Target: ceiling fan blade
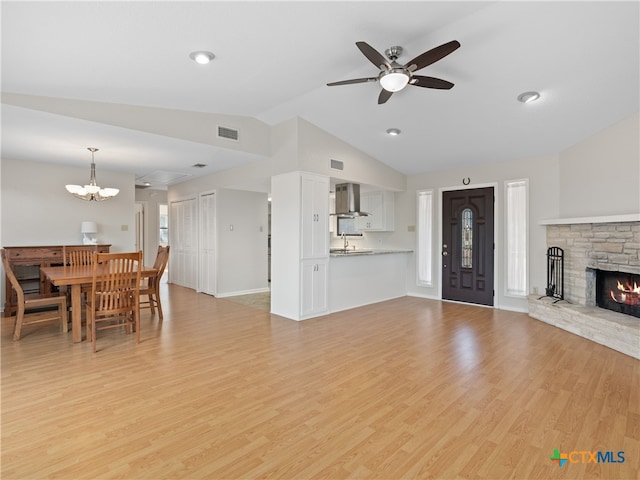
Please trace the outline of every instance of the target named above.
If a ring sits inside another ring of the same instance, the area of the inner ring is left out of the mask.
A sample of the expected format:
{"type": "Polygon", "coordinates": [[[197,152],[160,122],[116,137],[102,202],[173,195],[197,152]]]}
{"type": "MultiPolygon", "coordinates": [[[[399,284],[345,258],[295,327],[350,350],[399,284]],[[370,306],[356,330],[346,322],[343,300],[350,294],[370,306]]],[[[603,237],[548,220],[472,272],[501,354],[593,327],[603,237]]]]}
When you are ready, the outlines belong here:
{"type": "Polygon", "coordinates": [[[451,89],[454,85],[454,84],[445,80],[440,79],[426,76],[414,75],[411,79],[409,83],[411,85],[427,88],[440,89],[451,89]]]}
{"type": "Polygon", "coordinates": [[[378,104],[383,104],[392,96],[393,92],[388,91],[384,89],[381,90],[378,100],[378,104]]]}
{"type": "Polygon", "coordinates": [[[345,85],[361,83],[372,82],[377,81],[377,77],[371,77],[369,78],[363,78],[347,80],[328,83],[327,82],[327,86],[345,85]]]}
{"type": "Polygon", "coordinates": [[[454,40],[441,45],[421,54],[405,64],[405,68],[412,72],[419,70],[431,64],[432,64],[448,55],[460,47],[460,42],[454,40]]]}
{"type": "Polygon", "coordinates": [[[355,43],[360,50],[376,67],[381,68],[384,66],[387,68],[391,68],[390,64],[386,58],[367,43],[362,41],[360,41],[355,43]]]}

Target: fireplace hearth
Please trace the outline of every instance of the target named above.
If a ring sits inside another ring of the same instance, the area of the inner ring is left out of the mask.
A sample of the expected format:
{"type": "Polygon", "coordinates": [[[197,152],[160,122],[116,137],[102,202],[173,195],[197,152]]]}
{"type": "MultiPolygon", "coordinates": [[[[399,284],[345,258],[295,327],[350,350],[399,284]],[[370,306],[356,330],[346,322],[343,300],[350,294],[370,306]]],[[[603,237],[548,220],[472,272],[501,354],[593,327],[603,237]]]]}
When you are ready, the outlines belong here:
{"type": "Polygon", "coordinates": [[[596,279],[595,284],[595,302],[598,307],[633,316],[640,318],[640,275],[622,272],[615,272],[595,269],[595,275],[596,279]]]}
{"type": "Polygon", "coordinates": [[[548,296],[529,295],[529,315],[535,318],[631,356],[640,360],[640,306],[639,293],[636,286],[640,286],[640,214],[622,216],[559,220],[544,222],[547,230],[547,246],[556,246],[564,250],[564,302],[548,296]],[[609,280],[595,279],[598,271],[614,278],[609,280]],[[600,284],[598,295],[596,300],[596,284],[600,284]]]}

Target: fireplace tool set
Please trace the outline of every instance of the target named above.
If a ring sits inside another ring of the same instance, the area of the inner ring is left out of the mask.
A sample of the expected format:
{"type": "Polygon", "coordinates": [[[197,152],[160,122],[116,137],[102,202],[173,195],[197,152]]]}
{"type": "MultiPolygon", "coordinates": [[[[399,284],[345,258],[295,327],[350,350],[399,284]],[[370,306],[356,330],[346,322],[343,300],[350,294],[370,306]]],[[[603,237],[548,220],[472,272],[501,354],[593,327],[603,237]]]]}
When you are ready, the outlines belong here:
{"type": "MultiPolygon", "coordinates": [[[[558,247],[549,247],[547,250],[547,285],[545,289],[545,296],[555,298],[554,304],[564,299],[564,252],[562,248],[558,247]]],[[[539,298],[545,298],[543,296],[539,298]]]]}

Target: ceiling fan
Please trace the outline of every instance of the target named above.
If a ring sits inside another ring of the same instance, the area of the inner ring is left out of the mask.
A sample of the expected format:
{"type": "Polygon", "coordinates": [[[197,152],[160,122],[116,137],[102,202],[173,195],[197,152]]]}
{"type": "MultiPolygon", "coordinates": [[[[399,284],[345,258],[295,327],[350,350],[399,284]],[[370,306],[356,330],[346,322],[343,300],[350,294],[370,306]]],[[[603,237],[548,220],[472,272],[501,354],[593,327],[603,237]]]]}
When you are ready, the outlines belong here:
{"type": "Polygon", "coordinates": [[[391,97],[393,93],[402,90],[406,85],[410,85],[427,88],[442,89],[450,89],[455,85],[445,80],[421,75],[414,75],[415,72],[445,57],[460,47],[460,42],[453,40],[425,52],[403,65],[396,62],[397,58],[402,54],[402,47],[394,46],[385,50],[386,58],[367,43],[362,41],[356,42],[358,48],[380,71],[377,77],[361,78],[334,82],[326,84],[330,86],[345,85],[378,81],[382,88],[378,100],[378,104],[383,104],[391,97]]]}

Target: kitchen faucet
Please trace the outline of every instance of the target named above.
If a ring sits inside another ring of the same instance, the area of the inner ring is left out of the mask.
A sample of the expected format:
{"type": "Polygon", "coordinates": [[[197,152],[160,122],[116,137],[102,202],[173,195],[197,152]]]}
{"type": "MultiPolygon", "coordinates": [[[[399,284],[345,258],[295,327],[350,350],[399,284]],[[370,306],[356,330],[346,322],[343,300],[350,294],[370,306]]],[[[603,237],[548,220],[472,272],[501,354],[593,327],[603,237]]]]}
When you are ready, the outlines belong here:
{"type": "Polygon", "coordinates": [[[344,231],[341,236],[342,236],[343,240],[343,248],[346,250],[349,244],[346,238],[346,235],[344,231]]]}

